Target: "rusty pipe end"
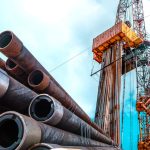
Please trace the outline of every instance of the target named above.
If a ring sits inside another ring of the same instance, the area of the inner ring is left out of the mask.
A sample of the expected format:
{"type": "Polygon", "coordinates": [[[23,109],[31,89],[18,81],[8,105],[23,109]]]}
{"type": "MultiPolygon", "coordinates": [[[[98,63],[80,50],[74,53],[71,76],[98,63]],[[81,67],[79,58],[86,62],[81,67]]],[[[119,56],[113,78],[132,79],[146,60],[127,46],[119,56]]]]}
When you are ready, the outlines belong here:
{"type": "Polygon", "coordinates": [[[12,60],[8,58],[6,61],[5,68],[6,66],[6,69],[10,71],[11,70],[16,70],[17,66],[17,64],[12,60]]]}
{"type": "Polygon", "coordinates": [[[0,98],[4,96],[8,89],[9,85],[9,78],[6,72],[1,69],[0,70],[0,98]]]}
{"type": "Polygon", "coordinates": [[[49,78],[43,71],[39,70],[34,70],[36,71],[31,72],[28,77],[28,82],[29,86],[30,86],[34,89],[40,91],[42,91],[46,89],[49,85],[50,78],[49,80],[49,78]]]}
{"type": "Polygon", "coordinates": [[[16,75],[20,75],[24,74],[24,71],[12,60],[8,58],[5,65],[6,69],[7,70],[11,73],[16,75]]]}
{"type": "Polygon", "coordinates": [[[6,61],[6,62],[5,66],[7,70],[15,73],[18,69],[19,66],[12,60],[8,58],[6,61]]]}
{"type": "Polygon", "coordinates": [[[0,143],[0,150],[7,150],[7,149],[11,150],[15,149],[19,146],[21,139],[22,141],[23,135],[23,125],[21,119],[17,117],[13,114],[4,114],[0,116],[0,140],[1,138],[0,143]]]}
{"type": "Polygon", "coordinates": [[[37,143],[40,142],[41,134],[40,128],[36,125],[35,121],[33,121],[29,118],[22,115],[16,112],[10,111],[9,111],[0,115],[0,150],[14,150],[26,149],[32,145],[37,143]],[[28,123],[28,120],[30,120],[31,123],[28,123]],[[24,119],[27,118],[29,119],[24,119]],[[34,139],[33,137],[34,135],[34,139]]]}
{"type": "Polygon", "coordinates": [[[6,56],[12,58],[17,56],[21,53],[20,52],[22,49],[23,44],[22,43],[14,33],[10,31],[5,31],[1,33],[0,36],[0,51],[6,56]]]}
{"type": "Polygon", "coordinates": [[[63,116],[63,106],[58,101],[46,94],[41,94],[34,98],[30,104],[29,109],[29,115],[34,119],[38,121],[40,121],[51,125],[55,125],[59,123],[63,116]]]}
{"type": "Polygon", "coordinates": [[[55,148],[60,148],[60,146],[55,144],[43,143],[39,143],[37,144],[36,144],[30,148],[28,149],[31,150],[49,150],[55,148]]]}

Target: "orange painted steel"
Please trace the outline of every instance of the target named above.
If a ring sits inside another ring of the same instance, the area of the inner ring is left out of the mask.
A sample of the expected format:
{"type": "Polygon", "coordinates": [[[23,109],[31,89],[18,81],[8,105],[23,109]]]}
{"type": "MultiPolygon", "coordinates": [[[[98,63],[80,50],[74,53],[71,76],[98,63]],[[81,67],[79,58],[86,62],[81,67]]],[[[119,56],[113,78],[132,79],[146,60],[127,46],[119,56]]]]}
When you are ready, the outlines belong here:
{"type": "MultiPolygon", "coordinates": [[[[147,120],[150,115],[150,111],[149,107],[150,103],[150,97],[148,96],[141,96],[138,100],[136,104],[136,109],[139,113],[141,112],[145,112],[145,114],[147,118],[147,120]]],[[[149,150],[150,148],[150,135],[148,131],[148,133],[142,140],[143,135],[144,136],[142,131],[144,130],[145,132],[149,127],[150,126],[149,122],[146,122],[146,127],[145,125],[144,129],[140,127],[141,131],[140,129],[140,140],[138,144],[138,150],[149,150]]],[[[141,122],[140,123],[141,125],[141,122]]]]}
{"type": "Polygon", "coordinates": [[[118,41],[124,41],[126,47],[136,47],[142,43],[143,41],[142,39],[137,36],[135,32],[124,23],[122,21],[112,27],[95,38],[93,40],[93,46],[92,50],[94,54],[94,58],[97,62],[101,63],[102,61],[102,55],[104,51],[113,46],[111,45],[118,41]]]}
{"type": "Polygon", "coordinates": [[[2,59],[0,57],[0,68],[5,71],[12,77],[16,79],[18,81],[27,86],[28,85],[27,80],[27,75],[22,68],[13,61],[11,59],[7,59],[6,62],[2,59]]]}
{"type": "Polygon", "coordinates": [[[148,140],[139,142],[138,145],[138,150],[149,150],[150,148],[150,139],[148,140]]]}
{"type": "Polygon", "coordinates": [[[143,96],[139,98],[139,101],[137,101],[136,105],[136,109],[138,112],[142,112],[145,111],[149,116],[150,114],[150,109],[148,107],[150,104],[150,97],[147,97],[143,96]]]}
{"type": "Polygon", "coordinates": [[[85,121],[88,122],[92,121],[91,120],[89,117],[83,110],[71,97],[60,85],[52,76],[38,61],[23,44],[22,42],[13,32],[9,31],[5,31],[0,34],[0,53],[1,51],[4,55],[12,60],[22,68],[26,73],[28,75],[32,72],[38,69],[42,70],[48,77],[50,81],[55,87],[55,91],[54,95],[60,95],[61,98],[61,95],[66,95],[65,99],[64,100],[66,104],[68,109],[72,109],[76,110],[74,113],[85,121]],[[71,106],[75,106],[74,108],[71,106]]]}

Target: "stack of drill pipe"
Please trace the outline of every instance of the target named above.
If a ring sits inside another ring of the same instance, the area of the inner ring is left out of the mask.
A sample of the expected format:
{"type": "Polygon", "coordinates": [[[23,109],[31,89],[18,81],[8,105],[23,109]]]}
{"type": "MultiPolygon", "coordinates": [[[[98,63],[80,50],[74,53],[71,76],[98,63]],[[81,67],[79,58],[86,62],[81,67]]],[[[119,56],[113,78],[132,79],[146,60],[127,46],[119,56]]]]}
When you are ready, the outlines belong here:
{"type": "MultiPolygon", "coordinates": [[[[90,118],[89,117],[78,105],[69,95],[69,94],[65,92],[65,91],[57,82],[48,72],[36,59],[25,47],[15,34],[10,31],[5,31],[0,34],[0,51],[6,56],[12,60],[22,68],[28,74],[37,70],[41,70],[45,75],[47,75],[47,82],[42,84],[46,84],[48,83],[51,85],[47,86],[48,90],[48,94],[52,96],[61,102],[65,107],[69,109],[74,113],[85,121],[92,126],[102,133],[104,133],[95,123],[91,122],[90,118]]],[[[37,91],[42,91],[42,93],[46,93],[47,89],[44,89],[45,86],[46,85],[43,85],[44,87],[41,87],[41,89],[33,88],[37,91]]],[[[34,82],[38,82],[38,80],[42,77],[37,75],[36,81],[34,82]]]]}
{"type": "Polygon", "coordinates": [[[3,54],[9,58],[10,58],[15,62],[22,68],[24,69],[27,74],[28,72],[28,74],[37,69],[40,69],[48,75],[53,84],[53,88],[57,88],[57,92],[58,91],[60,92],[56,94],[59,95],[60,95],[60,99],[62,99],[62,95],[63,94],[65,93],[65,97],[63,97],[64,98],[65,98],[63,105],[67,107],[68,108],[76,108],[75,114],[76,113],[81,117],[85,119],[89,120],[89,118],[84,112],[73,100],[55,80],[47,71],[36,59],[24,46],[22,42],[11,32],[10,31],[6,31],[0,34],[0,50],[3,54]]]}
{"type": "Polygon", "coordinates": [[[39,143],[34,145],[30,148],[28,149],[31,150],[54,150],[52,149],[59,150],[109,150],[107,149],[112,150],[117,150],[117,148],[110,146],[105,146],[97,147],[99,146],[95,147],[86,147],[72,146],[64,146],[53,144],[41,143],[39,143]]]}
{"type": "MultiPolygon", "coordinates": [[[[28,102],[28,98],[29,98],[35,96],[37,96],[37,94],[29,89],[28,89],[20,83],[15,80],[14,79],[10,77],[8,78],[8,76],[5,72],[1,71],[0,77],[1,75],[2,79],[0,82],[1,84],[1,81],[7,81],[4,85],[6,86],[2,88],[2,85],[0,85],[1,89],[5,89],[3,90],[1,90],[1,97],[3,94],[3,99],[2,97],[3,102],[8,104],[10,109],[14,109],[18,111],[21,111],[22,113],[27,111],[27,108],[29,104],[30,100],[28,102]],[[15,91],[10,88],[15,86],[15,85],[20,89],[24,89],[25,93],[20,92],[15,93],[15,91]],[[26,93],[26,90],[28,90],[28,94],[26,95],[30,96],[27,98],[27,97],[24,96],[26,93]],[[14,94],[9,97],[10,91],[14,91],[11,93],[14,94]],[[9,83],[10,83],[10,87],[9,87],[8,83],[9,83]],[[20,93],[22,93],[22,95],[18,95],[20,93]],[[8,79],[11,80],[8,82],[8,79]],[[17,97],[18,96],[18,99],[16,99],[17,97]],[[7,90],[7,95],[6,93],[7,90]],[[12,98],[13,96],[13,100],[12,98]],[[20,102],[20,106],[19,104],[20,102]]],[[[91,147],[91,141],[90,144],[89,141],[87,138],[83,138],[79,136],[77,136],[77,140],[79,138],[80,140],[83,139],[86,141],[83,143],[77,143],[74,145],[87,146],[89,144],[91,147]]],[[[32,121],[33,128],[35,128],[31,130],[35,130],[36,133],[39,129],[37,128],[36,127],[32,121]]],[[[53,130],[52,128],[53,132],[52,134],[58,133],[63,130],[56,131],[58,130],[55,128],[53,128],[57,130],[53,130]]],[[[97,143],[98,143],[99,147],[101,145],[106,145],[99,142],[93,141],[97,143]]],[[[47,142],[52,142],[57,143],[58,141],[52,141],[48,139],[47,142]]],[[[65,134],[69,136],[69,139],[70,137],[71,133],[70,133],[65,134]]],[[[46,126],[43,128],[44,132],[46,127],[48,128],[50,127],[46,126]]],[[[34,133],[31,132],[31,135],[32,133],[34,139],[37,139],[34,137],[34,133]]],[[[5,130],[12,132],[9,128],[5,130]]],[[[6,139],[6,141],[2,141],[3,143],[7,142],[8,139],[6,139]]],[[[59,144],[65,145],[63,144],[61,140],[59,144]]],[[[47,136],[47,132],[45,132],[45,136],[47,136]]],[[[74,139],[70,139],[71,140],[75,141],[74,140],[74,139]]],[[[58,136],[60,138],[61,136],[62,135],[58,136]]],[[[13,116],[13,118],[17,118],[15,117],[13,116]]],[[[2,128],[1,132],[3,130],[2,128]]],[[[67,146],[68,144],[68,143],[66,144],[67,146]]],[[[6,126],[7,128],[7,123],[6,126]]],[[[52,135],[49,137],[50,138],[52,135]]],[[[45,142],[47,141],[42,141],[45,142]]],[[[30,124],[29,122],[28,124],[30,124]]],[[[71,128],[70,126],[69,128],[71,128]]],[[[66,139],[65,137],[64,139],[66,139]]],[[[12,140],[14,140],[13,138],[12,140]]],[[[20,127],[19,128],[20,130],[20,127]]],[[[5,136],[5,133],[4,134],[5,136]]],[[[44,134],[43,135],[44,137],[44,134]]],[[[25,144],[26,146],[26,143],[25,144]]]]}
{"type": "Polygon", "coordinates": [[[20,66],[18,65],[12,60],[8,58],[6,61],[6,62],[2,59],[0,57],[0,68],[7,72],[7,73],[20,82],[26,85],[28,85],[27,80],[27,75],[22,68],[18,67],[20,66]]]}
{"type": "Polygon", "coordinates": [[[115,144],[111,139],[104,135],[99,132],[84,121],[70,111],[64,107],[63,108],[62,104],[55,99],[45,94],[41,94],[43,95],[39,95],[33,99],[30,105],[29,110],[29,115],[36,120],[56,127],[82,136],[86,137],[86,136],[91,138],[91,139],[95,140],[111,145],[115,145],[115,144]]]}
{"type": "Polygon", "coordinates": [[[40,143],[49,143],[61,145],[66,146],[74,146],[74,148],[81,148],[82,150],[85,145],[87,150],[91,147],[94,149],[94,147],[110,147],[107,149],[113,148],[114,145],[116,145],[111,139],[106,136],[103,132],[96,124],[92,123],[88,116],[73,100],[53,78],[34,57],[23,45],[21,41],[10,31],[7,31],[0,34],[0,51],[4,53],[8,58],[6,62],[0,59],[0,113],[4,113],[0,115],[0,140],[0,150],[25,150],[35,144],[40,143]],[[38,95],[36,92],[41,93],[48,93],[46,94],[38,95]],[[34,91],[27,87],[29,84],[34,91]],[[29,112],[31,117],[27,117],[29,112]],[[28,80],[26,79],[29,74],[28,80]],[[35,114],[35,118],[33,114],[35,114]],[[29,83],[28,85],[27,80],[29,83]],[[33,117],[34,119],[30,118],[33,117]]]}
{"type": "Polygon", "coordinates": [[[66,146],[78,146],[105,147],[109,147],[111,146],[100,142],[94,141],[88,138],[85,138],[62,130],[39,122],[37,122],[33,119],[29,117],[23,115],[16,112],[10,111],[9,111],[0,115],[0,150],[26,150],[33,145],[39,143],[51,143],[66,146]]]}
{"type": "MultiPolygon", "coordinates": [[[[62,103],[62,104],[66,102],[63,102],[59,99],[59,96],[57,94],[57,88],[53,88],[56,86],[53,86],[53,84],[49,77],[42,71],[40,70],[36,70],[31,73],[30,74],[28,78],[28,82],[29,86],[33,88],[34,89],[36,89],[42,93],[43,90],[45,94],[46,93],[50,95],[54,95],[52,96],[54,97],[62,103]],[[37,81],[36,79],[38,78],[39,80],[37,81]]],[[[84,120],[93,127],[97,130],[102,133],[104,133],[98,126],[89,120],[89,121],[86,120],[82,118],[84,120]]],[[[76,113],[76,109],[71,108],[73,109],[69,110],[73,112],[76,114],[75,111],[76,113]]],[[[64,95],[62,98],[63,101],[65,100],[65,95],[63,93],[60,95],[64,95]]]]}
{"type": "Polygon", "coordinates": [[[31,101],[37,95],[36,93],[25,86],[10,76],[4,71],[0,69],[0,105],[7,108],[11,110],[14,110],[24,114],[28,114],[28,108],[31,101]]]}
{"type": "Polygon", "coordinates": [[[11,75],[17,80],[23,84],[27,86],[28,86],[27,77],[28,79],[28,77],[25,71],[17,64],[12,60],[8,58],[6,61],[5,66],[7,72],[11,75]]]}
{"type": "MultiPolygon", "coordinates": [[[[36,119],[40,121],[40,115],[44,115],[46,114],[45,118],[48,118],[44,123],[48,123],[47,122],[51,125],[61,128],[68,131],[73,132],[82,136],[81,127],[84,127],[82,128],[87,130],[85,131],[91,133],[91,138],[95,139],[95,140],[109,144],[114,144],[113,141],[93,128],[81,119],[61,105],[58,101],[53,99],[49,96],[47,95],[39,95],[39,97],[36,93],[20,83],[11,77],[5,72],[1,70],[0,71],[0,88],[1,86],[0,95],[0,102],[1,106],[9,108],[10,110],[14,110],[23,114],[28,114],[28,109],[29,105],[32,110],[35,110],[32,108],[37,108],[36,111],[37,109],[37,114],[40,113],[38,117],[34,119],[36,119]],[[53,103],[53,109],[49,109],[51,108],[51,103],[53,103]],[[36,107],[39,105],[37,104],[41,104],[39,108],[36,107]],[[48,119],[51,113],[52,117],[48,119]],[[30,104],[31,100],[33,102],[30,104]],[[36,104],[36,105],[33,104],[37,103],[36,104]],[[38,101],[39,103],[36,102],[38,101]],[[59,125],[62,124],[61,126],[59,125]]],[[[31,110],[30,114],[33,114],[31,110]]],[[[84,129],[83,132],[85,132],[84,129]]]]}

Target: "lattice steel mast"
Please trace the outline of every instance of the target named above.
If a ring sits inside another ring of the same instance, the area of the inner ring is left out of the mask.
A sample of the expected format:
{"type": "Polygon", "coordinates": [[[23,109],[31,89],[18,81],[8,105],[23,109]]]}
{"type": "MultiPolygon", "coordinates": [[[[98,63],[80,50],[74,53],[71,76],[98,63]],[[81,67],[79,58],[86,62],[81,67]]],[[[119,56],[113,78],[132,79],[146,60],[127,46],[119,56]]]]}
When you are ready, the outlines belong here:
{"type": "Polygon", "coordinates": [[[150,51],[149,42],[147,41],[144,16],[143,4],[142,0],[132,0],[133,2],[133,7],[132,5],[133,11],[133,27],[134,29],[140,37],[144,39],[145,41],[138,50],[139,55],[137,57],[136,62],[137,66],[136,70],[137,78],[137,106],[138,116],[140,128],[140,133],[138,146],[139,150],[146,149],[150,149],[150,51]]]}
{"type": "Polygon", "coordinates": [[[127,10],[129,6],[129,0],[120,0],[119,3],[117,10],[116,18],[116,22],[114,23],[117,23],[121,21],[125,21],[126,20],[126,16],[127,10]]]}
{"type": "MultiPolygon", "coordinates": [[[[139,113],[139,119],[141,128],[140,129],[140,140],[139,144],[141,142],[145,144],[150,144],[150,117],[149,119],[150,111],[150,59],[150,52],[149,48],[150,44],[146,39],[146,34],[144,16],[143,5],[142,0],[120,0],[117,11],[116,19],[115,23],[116,25],[121,21],[125,22],[128,26],[129,27],[131,27],[144,42],[139,46],[132,48],[130,46],[126,48],[121,46],[123,45],[122,41],[118,42],[121,44],[116,43],[117,49],[119,49],[125,53],[126,54],[121,57],[123,57],[122,66],[122,74],[126,73],[124,68],[126,68],[127,73],[128,72],[136,68],[137,80],[137,110],[139,113]]],[[[103,76],[106,76],[105,73],[106,72],[112,68],[108,67],[108,69],[102,70],[100,79],[103,81],[100,83],[99,87],[97,105],[95,117],[95,122],[101,126],[104,130],[108,131],[108,132],[111,137],[111,134],[115,131],[114,128],[118,128],[118,123],[112,123],[112,120],[117,119],[115,118],[117,112],[118,115],[118,107],[119,103],[114,101],[115,102],[111,101],[111,98],[102,98],[104,92],[104,88],[103,87],[107,82],[107,80],[105,84],[103,76]],[[110,109],[110,114],[108,114],[108,109],[110,109]],[[107,125],[110,120],[110,126],[107,125]],[[113,110],[116,109],[115,111],[113,110]],[[107,109],[107,114],[106,112],[107,109]]],[[[115,49],[109,49],[106,54],[101,53],[103,52],[99,49],[95,49],[94,54],[94,59],[99,62],[103,62],[102,64],[102,68],[107,66],[107,63],[112,63],[111,61],[106,63],[104,59],[109,51],[114,50],[115,49]]],[[[109,83],[114,84],[110,81],[113,79],[108,78],[109,83]]],[[[107,88],[109,89],[109,93],[112,93],[111,89],[107,88]]],[[[115,133],[114,133],[116,137],[120,136],[115,133]]],[[[108,44],[108,45],[111,43],[107,43],[104,47],[108,44]]],[[[113,48],[116,45],[112,45],[113,48]]],[[[116,66],[116,63],[112,64],[116,66]]],[[[114,76],[116,79],[118,78],[114,76]]],[[[140,146],[139,149],[141,149],[140,146]]]]}

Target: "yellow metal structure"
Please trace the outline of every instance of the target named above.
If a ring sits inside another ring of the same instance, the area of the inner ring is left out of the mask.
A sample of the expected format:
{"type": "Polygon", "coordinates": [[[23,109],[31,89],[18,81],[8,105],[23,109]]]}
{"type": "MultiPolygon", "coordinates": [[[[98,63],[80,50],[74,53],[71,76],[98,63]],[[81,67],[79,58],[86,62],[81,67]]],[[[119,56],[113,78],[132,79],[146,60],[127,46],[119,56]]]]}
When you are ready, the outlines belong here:
{"type": "Polygon", "coordinates": [[[150,103],[150,97],[141,96],[137,102],[136,105],[136,110],[139,112],[143,112],[144,111],[149,115],[150,115],[150,111],[149,107],[150,103]]]}
{"type": "Polygon", "coordinates": [[[143,142],[139,142],[138,145],[138,150],[150,150],[150,139],[148,140],[143,142]]]}
{"type": "Polygon", "coordinates": [[[130,47],[136,47],[140,45],[143,41],[140,37],[138,37],[136,33],[124,23],[122,21],[112,27],[95,38],[93,40],[93,46],[92,50],[94,54],[94,59],[101,64],[102,60],[103,51],[107,50],[113,44],[118,41],[123,41],[125,42],[125,46],[130,47]]]}

